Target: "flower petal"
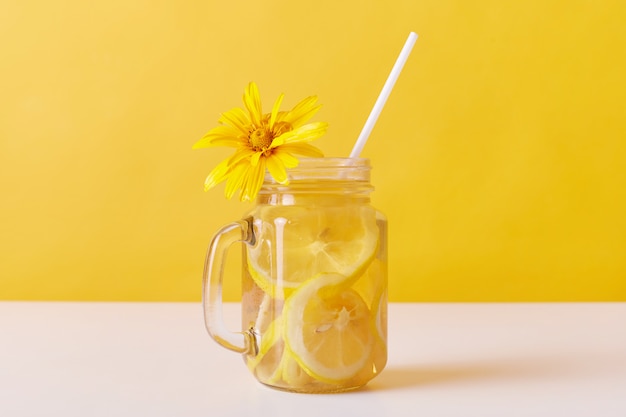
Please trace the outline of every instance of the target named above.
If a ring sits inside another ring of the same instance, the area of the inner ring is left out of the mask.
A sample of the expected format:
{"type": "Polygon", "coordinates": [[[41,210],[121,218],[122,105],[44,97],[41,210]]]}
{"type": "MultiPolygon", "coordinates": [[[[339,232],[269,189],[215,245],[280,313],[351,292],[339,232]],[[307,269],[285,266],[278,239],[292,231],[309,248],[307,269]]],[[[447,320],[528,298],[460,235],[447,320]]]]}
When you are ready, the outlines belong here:
{"type": "Polygon", "coordinates": [[[308,142],[318,138],[324,134],[328,128],[328,124],[325,122],[317,122],[302,126],[285,133],[274,139],[269,148],[275,148],[284,144],[291,143],[308,142]]]}
{"type": "Polygon", "coordinates": [[[232,168],[227,181],[225,189],[225,194],[227,199],[231,199],[237,189],[241,188],[245,181],[247,177],[250,166],[249,162],[244,160],[239,162],[232,168]]]}
{"type": "Polygon", "coordinates": [[[299,160],[288,152],[282,151],[282,148],[280,148],[273,152],[273,156],[278,159],[279,159],[282,164],[287,168],[292,168],[296,167],[299,163],[299,160]]]}
{"type": "Polygon", "coordinates": [[[222,138],[218,138],[211,141],[210,146],[211,147],[216,147],[220,146],[233,147],[237,148],[241,146],[243,141],[239,138],[228,138],[224,137],[222,138]]]}
{"type": "Polygon", "coordinates": [[[290,113],[286,111],[279,111],[276,118],[275,123],[283,121],[285,121],[285,117],[290,113]]]}
{"type": "Polygon", "coordinates": [[[260,96],[256,83],[250,82],[245,91],[243,99],[245,106],[249,113],[250,119],[254,125],[259,126],[261,125],[262,117],[262,110],[260,96]]]}
{"type": "Polygon", "coordinates": [[[224,160],[210,172],[205,181],[204,186],[204,190],[207,191],[226,179],[227,179],[230,165],[228,159],[224,160]]]}
{"type": "Polygon", "coordinates": [[[250,161],[250,162],[253,167],[257,166],[258,163],[260,158],[263,153],[264,152],[256,152],[251,156],[250,161]]]}
{"type": "Polygon", "coordinates": [[[253,155],[256,152],[252,150],[251,149],[242,147],[242,148],[238,149],[230,158],[229,160],[229,164],[233,165],[233,166],[237,164],[241,161],[245,159],[250,159],[253,155]]]}
{"type": "Polygon", "coordinates": [[[231,126],[244,134],[248,134],[248,126],[251,122],[250,118],[246,114],[241,108],[234,108],[220,115],[218,122],[226,124],[231,126]]]}
{"type": "Polygon", "coordinates": [[[323,153],[316,147],[307,143],[289,143],[291,144],[286,144],[279,147],[278,150],[294,154],[302,155],[310,157],[324,157],[323,153]]]}
{"type": "Polygon", "coordinates": [[[273,128],[274,124],[275,123],[279,112],[280,106],[283,100],[284,96],[285,95],[281,93],[274,104],[269,122],[269,126],[270,132],[273,128]]]}
{"type": "Polygon", "coordinates": [[[239,142],[243,143],[241,139],[239,139],[239,132],[229,126],[219,126],[212,129],[208,132],[198,141],[192,146],[192,149],[204,148],[218,146],[239,146],[239,142]],[[228,139],[225,141],[220,139],[228,139]]]}
{"type": "Polygon", "coordinates": [[[281,184],[285,184],[288,183],[288,179],[285,165],[282,161],[280,157],[275,154],[272,154],[266,159],[267,167],[271,175],[275,180],[281,184]]]}
{"type": "Polygon", "coordinates": [[[317,100],[317,96],[311,96],[306,98],[301,101],[290,111],[284,117],[284,121],[285,121],[291,124],[295,127],[299,127],[308,121],[312,116],[316,114],[321,107],[321,105],[316,105],[317,100]]]}
{"type": "Polygon", "coordinates": [[[255,199],[263,183],[266,167],[266,159],[262,157],[259,161],[258,165],[254,167],[251,166],[248,171],[246,181],[242,189],[242,192],[240,198],[241,201],[251,201],[255,199]]]}

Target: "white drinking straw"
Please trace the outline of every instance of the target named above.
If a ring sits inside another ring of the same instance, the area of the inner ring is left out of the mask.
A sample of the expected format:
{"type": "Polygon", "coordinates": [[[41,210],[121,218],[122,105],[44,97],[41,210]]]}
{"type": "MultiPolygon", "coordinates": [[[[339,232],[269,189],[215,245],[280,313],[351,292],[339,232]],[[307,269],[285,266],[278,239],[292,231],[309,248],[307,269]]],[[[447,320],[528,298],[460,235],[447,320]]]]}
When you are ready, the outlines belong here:
{"type": "Polygon", "coordinates": [[[415,32],[411,32],[393,67],[363,128],[350,154],[350,158],[357,158],[360,154],[392,90],[409,55],[418,36],[415,32]]]}

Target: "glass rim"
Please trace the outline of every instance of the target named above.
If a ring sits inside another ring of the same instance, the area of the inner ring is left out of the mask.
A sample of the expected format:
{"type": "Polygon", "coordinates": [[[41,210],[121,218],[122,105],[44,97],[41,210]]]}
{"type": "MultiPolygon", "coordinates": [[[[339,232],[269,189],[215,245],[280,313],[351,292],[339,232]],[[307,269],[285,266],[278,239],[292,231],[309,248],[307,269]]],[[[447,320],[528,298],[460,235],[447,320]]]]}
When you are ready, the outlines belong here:
{"type": "Polygon", "coordinates": [[[370,159],[358,157],[359,158],[341,157],[303,157],[299,159],[299,164],[293,168],[288,168],[288,170],[298,169],[302,167],[310,168],[308,167],[344,167],[348,168],[353,167],[370,167],[370,159]]]}
{"type": "MultiPolygon", "coordinates": [[[[296,167],[286,169],[287,176],[289,181],[312,181],[316,180],[337,181],[348,181],[369,182],[369,176],[371,168],[370,160],[366,158],[332,157],[305,157],[299,159],[299,163],[296,167]]],[[[279,185],[268,170],[265,174],[264,185],[279,185]]]]}

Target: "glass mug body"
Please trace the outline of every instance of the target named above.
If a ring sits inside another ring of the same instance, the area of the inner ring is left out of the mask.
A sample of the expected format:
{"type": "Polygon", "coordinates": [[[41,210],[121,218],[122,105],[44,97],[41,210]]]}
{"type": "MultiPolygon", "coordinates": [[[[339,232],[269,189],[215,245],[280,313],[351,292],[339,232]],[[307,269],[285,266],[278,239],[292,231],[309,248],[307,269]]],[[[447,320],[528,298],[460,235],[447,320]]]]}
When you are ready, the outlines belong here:
{"type": "Polygon", "coordinates": [[[267,175],[254,207],[243,219],[224,233],[233,235],[231,239],[214,239],[208,251],[204,283],[204,303],[207,328],[212,337],[224,346],[242,353],[249,369],[261,383],[280,389],[305,393],[346,391],[361,387],[381,372],[387,362],[387,222],[384,216],[370,205],[370,165],[368,159],[328,158],[307,158],[301,160],[298,167],[288,170],[289,185],[281,185],[267,175]],[[242,275],[242,333],[229,335],[221,322],[221,280],[223,259],[216,255],[226,251],[225,247],[237,241],[243,241],[242,275]]]}

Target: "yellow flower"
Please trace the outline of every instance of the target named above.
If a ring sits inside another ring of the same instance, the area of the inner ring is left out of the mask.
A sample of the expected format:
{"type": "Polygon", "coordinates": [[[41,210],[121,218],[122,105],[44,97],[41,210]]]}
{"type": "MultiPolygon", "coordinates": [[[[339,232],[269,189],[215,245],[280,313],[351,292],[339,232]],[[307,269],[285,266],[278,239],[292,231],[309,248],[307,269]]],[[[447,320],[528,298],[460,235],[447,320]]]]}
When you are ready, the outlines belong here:
{"type": "Polygon", "coordinates": [[[321,151],[308,143],[324,134],[329,126],[324,122],[304,124],[320,109],[321,105],[316,105],[317,97],[313,96],[306,98],[297,104],[292,110],[285,112],[279,110],[284,94],[280,95],[274,104],[271,113],[263,114],[259,92],[256,84],[251,81],[244,93],[243,100],[247,113],[242,108],[235,108],[222,114],[218,121],[221,125],[211,130],[193,146],[193,149],[220,146],[235,147],[236,151],[231,157],[221,162],[207,177],[204,185],[205,191],[226,180],[225,195],[230,199],[238,189],[241,189],[240,196],[241,201],[253,200],[260,189],[267,169],[276,181],[282,184],[288,184],[287,169],[298,165],[298,160],[293,154],[317,157],[323,156],[321,151]]]}

